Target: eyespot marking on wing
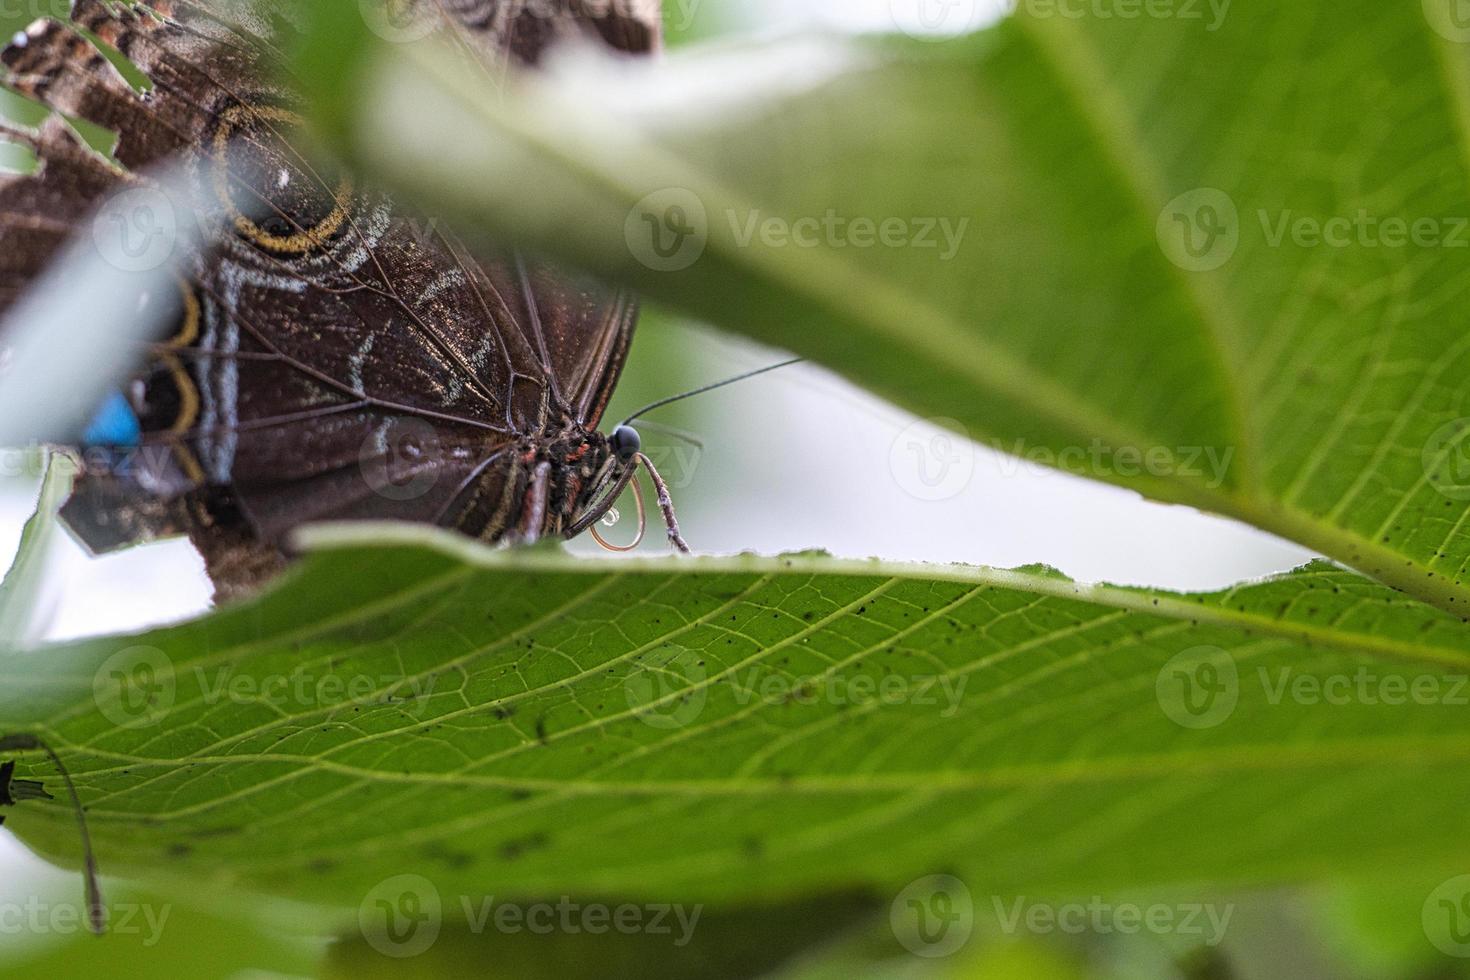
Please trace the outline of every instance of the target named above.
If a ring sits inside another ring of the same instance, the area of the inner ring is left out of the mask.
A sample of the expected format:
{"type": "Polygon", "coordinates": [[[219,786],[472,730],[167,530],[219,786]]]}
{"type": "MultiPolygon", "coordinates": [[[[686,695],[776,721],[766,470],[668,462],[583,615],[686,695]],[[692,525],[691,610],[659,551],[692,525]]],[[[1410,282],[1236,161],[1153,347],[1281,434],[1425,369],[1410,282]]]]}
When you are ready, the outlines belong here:
{"type": "Polygon", "coordinates": [[[279,143],[280,137],[269,129],[268,123],[281,123],[295,128],[303,124],[300,115],[278,106],[239,104],[230,106],[220,114],[212,140],[214,164],[212,178],[215,193],[236,233],[258,247],[278,254],[299,255],[326,248],[347,225],[354,194],[353,180],[344,174],[331,196],[331,209],[317,220],[305,221],[303,215],[312,201],[311,182],[303,176],[294,192],[295,202],[286,200],[294,182],[291,167],[268,159],[251,160],[245,155],[247,147],[264,148],[262,139],[279,143]],[[263,197],[262,204],[278,212],[258,221],[245,212],[236,196],[244,185],[245,191],[263,197]],[[251,180],[248,174],[242,179],[240,171],[254,164],[262,169],[261,179],[251,180]]]}

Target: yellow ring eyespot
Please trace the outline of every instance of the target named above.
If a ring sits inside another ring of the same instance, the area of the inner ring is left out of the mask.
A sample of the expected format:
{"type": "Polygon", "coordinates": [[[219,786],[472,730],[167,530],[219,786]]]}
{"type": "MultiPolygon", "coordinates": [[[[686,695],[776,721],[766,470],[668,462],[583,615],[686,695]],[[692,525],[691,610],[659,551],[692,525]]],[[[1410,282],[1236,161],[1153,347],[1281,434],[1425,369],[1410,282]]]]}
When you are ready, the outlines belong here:
{"type": "Polygon", "coordinates": [[[176,417],[169,429],[173,451],[176,459],[187,478],[196,484],[204,484],[204,474],[201,466],[184,441],[184,437],[196,426],[200,412],[200,398],[197,388],[182,359],[173,352],[181,350],[198,340],[201,317],[201,304],[190,282],[179,276],[176,280],[181,293],[182,307],[182,321],[180,328],[168,342],[165,351],[159,355],[159,361],[167,371],[175,387],[180,403],[176,417]]]}
{"type": "Polygon", "coordinates": [[[263,228],[238,208],[231,192],[229,177],[229,151],[231,138],[242,126],[261,121],[269,121],[298,126],[304,122],[298,114],[280,107],[237,104],[221,113],[218,128],[213,137],[214,167],[212,177],[215,193],[237,233],[260,248],[279,253],[300,254],[325,247],[341,230],[348,218],[355,187],[351,178],[344,176],[333,193],[334,208],[321,222],[288,235],[279,235],[263,228]]]}
{"type": "Polygon", "coordinates": [[[183,348],[198,340],[201,317],[201,304],[192,285],[181,276],[177,276],[175,281],[180,291],[182,307],[182,321],[179,329],[168,343],[171,348],[183,348]]]}

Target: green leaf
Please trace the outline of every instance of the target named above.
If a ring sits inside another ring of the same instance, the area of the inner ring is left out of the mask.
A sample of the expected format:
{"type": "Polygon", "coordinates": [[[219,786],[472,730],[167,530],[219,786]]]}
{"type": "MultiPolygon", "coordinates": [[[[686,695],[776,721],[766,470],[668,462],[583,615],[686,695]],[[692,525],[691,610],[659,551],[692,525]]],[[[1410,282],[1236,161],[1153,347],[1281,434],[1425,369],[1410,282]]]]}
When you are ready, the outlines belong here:
{"type": "Polygon", "coordinates": [[[43,477],[34,513],[24,526],[15,559],[0,585],[0,645],[21,645],[35,630],[53,540],[59,527],[55,516],[71,491],[76,472],[75,460],[65,455],[38,451],[34,457],[44,461],[43,477]]]}
{"type": "Polygon", "coordinates": [[[979,36],[951,43],[834,41],[689,50],[652,69],[573,67],[554,80],[522,78],[508,97],[437,49],[377,43],[346,11],[318,46],[333,51],[332,73],[308,73],[327,129],[356,164],[467,226],[512,234],[731,329],[808,355],[896,402],[1001,448],[1154,496],[1227,514],[1293,539],[1450,611],[1470,605],[1464,440],[1470,432],[1470,346],[1466,345],[1470,49],[1435,4],[1310,1],[1194,8],[1202,17],[1079,18],[1020,13],[979,36]],[[830,213],[839,221],[898,222],[887,245],[845,232],[818,228],[830,213]],[[763,233],[763,220],[818,243],[809,247],[763,233]],[[652,249],[655,228],[674,255],[652,249]]]}
{"type": "MultiPolygon", "coordinates": [[[[361,167],[472,223],[481,220],[725,325],[819,358],[874,390],[1004,448],[1175,501],[1229,513],[1314,546],[1434,605],[1326,563],[1208,596],[1075,584],[1048,570],[911,567],[802,558],[616,563],[486,550],[420,529],[316,531],[302,565],[263,598],[173,629],[0,655],[0,732],[32,732],[57,750],[77,779],[104,871],[174,887],[250,889],[326,905],[339,923],[364,922],[410,884],[451,912],[465,899],[556,895],[740,905],[855,888],[892,904],[933,875],[958,875],[977,915],[992,899],[1381,874],[1425,882],[1397,897],[1396,962],[1455,948],[1428,916],[1463,899],[1465,780],[1470,633],[1453,612],[1466,601],[1459,455],[1466,388],[1458,253],[1428,246],[1324,248],[1267,238],[1282,215],[1452,218],[1466,212],[1464,54],[1409,6],[1304,3],[1238,9],[1214,32],[1182,21],[1015,19],[980,37],[945,45],[876,41],[696,52],[651,76],[525,82],[507,103],[432,54],[364,45],[354,5],[318,5],[347,28],[312,47],[326,129],[361,167]],[[841,218],[970,221],[949,262],[918,248],[802,248],[742,237],[751,217],[822,217],[829,207],[841,218]],[[689,269],[663,273],[635,234],[694,200],[708,237],[689,269]],[[1169,233],[1233,211],[1234,246],[1193,256],[1169,233]],[[1134,449],[1153,471],[1122,465],[1134,449]]],[[[24,801],[6,823],[42,852],[76,863],[74,817],[61,802],[24,801]]],[[[977,955],[979,972],[1036,975],[1052,953],[1023,942],[977,955]]],[[[23,756],[20,776],[55,782],[45,759],[23,756]]],[[[444,962],[479,950],[446,941],[444,962]]],[[[361,942],[337,951],[352,970],[361,942]]],[[[14,394],[33,418],[44,401],[14,394]]]]}
{"type": "MultiPolygon", "coordinates": [[[[462,896],[612,895],[659,901],[755,901],[847,884],[894,890],[922,874],[953,872],[980,896],[1086,891],[1173,881],[1259,881],[1463,863],[1470,719],[1465,710],[1470,635],[1457,619],[1326,564],[1209,597],[1075,584],[1050,571],[892,566],[811,558],[593,563],[556,554],[496,552],[418,528],[318,530],[304,564],[262,600],[142,637],[91,640],[0,659],[0,730],[37,732],[66,759],[86,806],[102,869],[112,875],[219,881],[353,909],[398,875],[424,876],[447,904],[462,896]]],[[[73,816],[60,802],[19,806],[7,825],[47,854],[75,859],[73,816]]],[[[40,758],[26,776],[48,778],[40,758]]]]}

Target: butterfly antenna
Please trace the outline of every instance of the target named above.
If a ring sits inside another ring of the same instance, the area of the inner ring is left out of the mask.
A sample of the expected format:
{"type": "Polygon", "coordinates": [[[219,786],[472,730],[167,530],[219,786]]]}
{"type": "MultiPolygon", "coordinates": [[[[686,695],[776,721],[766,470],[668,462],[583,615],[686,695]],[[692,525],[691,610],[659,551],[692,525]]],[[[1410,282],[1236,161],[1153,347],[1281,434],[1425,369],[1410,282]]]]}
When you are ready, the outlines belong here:
{"type": "Polygon", "coordinates": [[[622,425],[630,425],[646,414],[661,408],[760,376],[804,361],[804,358],[794,358],[789,360],[752,371],[681,394],[657,401],[636,412],[624,421],[622,425]]]}
{"type": "Polygon", "coordinates": [[[73,806],[80,833],[84,857],[84,877],[89,927],[93,933],[100,935],[106,931],[106,910],[102,900],[94,853],[84,811],[69,772],[59,757],[49,745],[34,735],[14,735],[0,738],[0,751],[40,750],[46,754],[64,781],[73,806]]]}

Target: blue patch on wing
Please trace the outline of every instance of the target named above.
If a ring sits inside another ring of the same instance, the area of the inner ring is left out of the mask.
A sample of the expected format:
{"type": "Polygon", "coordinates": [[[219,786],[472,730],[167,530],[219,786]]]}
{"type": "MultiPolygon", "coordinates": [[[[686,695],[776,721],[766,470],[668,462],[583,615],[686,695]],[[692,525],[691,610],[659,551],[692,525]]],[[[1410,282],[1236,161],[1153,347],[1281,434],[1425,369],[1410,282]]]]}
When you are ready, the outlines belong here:
{"type": "Polygon", "coordinates": [[[121,392],[114,392],[103,404],[88,426],[83,437],[86,446],[135,447],[141,443],[142,435],[140,420],[121,392]]]}

